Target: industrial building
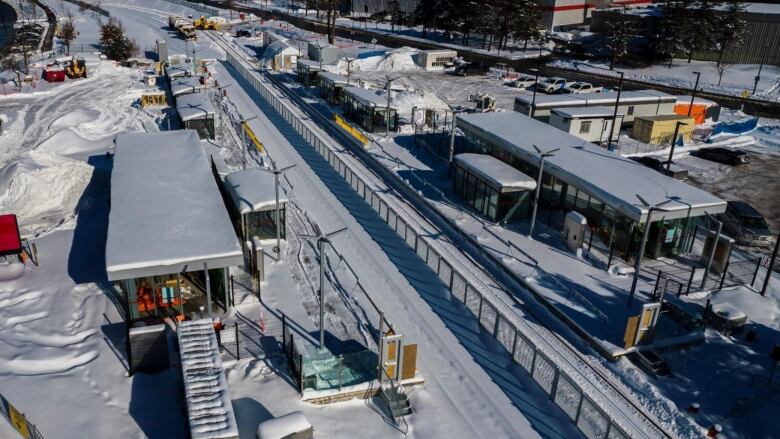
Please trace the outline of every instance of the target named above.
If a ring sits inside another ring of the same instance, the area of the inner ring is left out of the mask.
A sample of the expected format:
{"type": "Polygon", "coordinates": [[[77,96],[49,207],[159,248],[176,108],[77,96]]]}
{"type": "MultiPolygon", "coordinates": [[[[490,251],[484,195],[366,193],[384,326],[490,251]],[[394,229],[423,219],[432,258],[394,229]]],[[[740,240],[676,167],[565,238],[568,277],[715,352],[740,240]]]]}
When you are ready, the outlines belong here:
{"type": "Polygon", "coordinates": [[[697,218],[707,214],[715,215],[725,211],[726,202],[706,192],[671,178],[558,129],[516,112],[466,114],[457,118],[457,125],[464,134],[455,143],[455,153],[489,154],[528,175],[537,175],[539,171],[540,155],[536,148],[544,152],[558,148],[554,155],[546,158],[543,173],[540,200],[540,220],[558,228],[562,227],[562,219],[566,212],[576,211],[585,216],[589,225],[604,242],[614,242],[616,253],[628,257],[636,254],[643,228],[650,221],[651,226],[646,255],[657,257],[688,253],[693,243],[697,218]],[[651,205],[663,204],[663,212],[651,213],[650,208],[642,203],[639,197],[651,205]]]}
{"type": "Polygon", "coordinates": [[[582,139],[598,144],[609,142],[611,133],[612,140],[617,142],[620,132],[619,128],[622,124],[623,114],[619,113],[615,116],[614,111],[614,107],[596,106],[592,107],[569,107],[552,109],[548,124],[582,139]],[[616,122],[613,125],[613,118],[616,122]]]}
{"type": "Polygon", "coordinates": [[[543,27],[549,30],[562,30],[589,22],[595,9],[609,7],[637,7],[650,5],[654,2],[651,0],[591,0],[587,1],[577,0],[539,0],[542,16],[540,23],[543,27]]]}
{"type": "MultiPolygon", "coordinates": [[[[531,116],[542,121],[549,121],[552,110],[563,108],[596,107],[614,107],[618,97],[618,92],[605,92],[577,95],[544,95],[538,94],[534,97],[526,95],[519,96],[515,98],[514,110],[522,114],[531,116]]],[[[625,91],[619,94],[618,113],[623,114],[623,124],[631,125],[636,116],[651,116],[669,114],[674,114],[677,101],[677,97],[655,90],[648,89],[637,91],[625,91]]]]}
{"type": "Polygon", "coordinates": [[[398,130],[398,112],[396,108],[389,106],[387,97],[376,94],[374,90],[370,90],[358,87],[348,87],[344,89],[344,96],[343,100],[345,116],[357,123],[365,130],[371,133],[375,132],[394,131],[398,130]]]}

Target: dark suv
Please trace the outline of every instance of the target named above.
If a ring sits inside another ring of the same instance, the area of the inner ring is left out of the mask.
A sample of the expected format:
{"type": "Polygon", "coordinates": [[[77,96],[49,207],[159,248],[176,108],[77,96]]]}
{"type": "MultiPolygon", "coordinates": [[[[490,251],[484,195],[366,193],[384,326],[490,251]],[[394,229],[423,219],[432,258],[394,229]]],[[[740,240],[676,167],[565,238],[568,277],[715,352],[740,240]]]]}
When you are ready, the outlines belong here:
{"type": "Polygon", "coordinates": [[[746,163],[750,161],[750,156],[744,152],[734,149],[719,147],[712,147],[710,148],[703,148],[697,151],[692,152],[691,155],[704,159],[720,163],[731,165],[738,165],[746,163]]]}
{"type": "Polygon", "coordinates": [[[688,170],[681,167],[672,162],[667,170],[667,162],[651,156],[642,156],[640,157],[631,157],[631,160],[635,161],[643,165],[675,179],[684,180],[688,178],[688,170]]]}

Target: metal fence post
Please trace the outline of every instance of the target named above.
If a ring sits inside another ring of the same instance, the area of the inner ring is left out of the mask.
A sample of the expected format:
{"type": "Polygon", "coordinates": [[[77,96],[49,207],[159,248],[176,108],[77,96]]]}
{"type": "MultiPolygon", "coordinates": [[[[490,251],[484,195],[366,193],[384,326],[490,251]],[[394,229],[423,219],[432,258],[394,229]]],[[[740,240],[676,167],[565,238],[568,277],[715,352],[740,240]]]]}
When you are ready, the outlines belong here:
{"type": "Polygon", "coordinates": [[[580,400],[579,400],[575,416],[574,423],[576,427],[578,423],[578,422],[581,412],[582,405],[585,398],[585,396],[584,392],[580,389],[581,394],[580,395],[580,400]]]}
{"type": "Polygon", "coordinates": [[[759,269],[760,269],[761,263],[763,258],[759,255],[756,259],[756,266],[754,270],[750,286],[753,287],[755,283],[759,269]]]}
{"type": "Polygon", "coordinates": [[[720,280],[719,289],[722,289],[723,287],[726,276],[727,276],[730,263],[730,259],[728,260],[727,260],[723,273],[720,280]]]}
{"type": "Polygon", "coordinates": [[[550,396],[552,401],[554,402],[560,375],[560,371],[556,368],[552,383],[550,396]]]}
{"type": "Polygon", "coordinates": [[[236,356],[237,360],[240,360],[240,344],[238,326],[238,322],[234,322],[235,337],[236,343],[236,356]]]}
{"type": "Polygon", "coordinates": [[[691,275],[690,275],[686,290],[686,296],[690,293],[691,287],[695,274],[696,269],[697,268],[693,267],[691,269],[691,275]]]}

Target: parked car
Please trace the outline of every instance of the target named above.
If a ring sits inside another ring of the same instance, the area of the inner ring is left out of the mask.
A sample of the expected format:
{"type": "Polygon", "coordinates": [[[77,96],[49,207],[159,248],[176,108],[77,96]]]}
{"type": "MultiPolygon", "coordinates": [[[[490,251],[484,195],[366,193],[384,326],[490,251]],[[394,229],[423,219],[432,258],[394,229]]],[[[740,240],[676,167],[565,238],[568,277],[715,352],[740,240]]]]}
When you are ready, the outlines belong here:
{"type": "Polygon", "coordinates": [[[670,177],[681,180],[685,180],[688,175],[688,170],[681,167],[672,162],[667,170],[667,165],[668,161],[663,161],[655,157],[649,156],[644,156],[640,157],[631,157],[631,159],[645,166],[655,170],[670,177]]]}
{"type": "Polygon", "coordinates": [[[518,78],[510,83],[512,87],[525,89],[532,86],[536,84],[536,80],[535,76],[521,75],[518,78]]]}
{"type": "Polygon", "coordinates": [[[485,75],[489,70],[489,65],[479,62],[463,62],[455,65],[452,73],[458,76],[462,76],[485,75]]]}
{"type": "Polygon", "coordinates": [[[250,30],[244,28],[240,28],[236,30],[236,34],[234,35],[238,38],[243,37],[250,37],[252,36],[252,32],[251,34],[250,30]]]}
{"type": "Polygon", "coordinates": [[[748,203],[741,201],[728,201],[726,211],[721,217],[724,229],[733,236],[738,243],[760,246],[767,246],[771,245],[769,228],[763,216],[754,208],[748,203]]]}
{"type": "Polygon", "coordinates": [[[590,83],[584,82],[576,82],[560,91],[564,94],[571,94],[600,93],[603,89],[603,87],[597,87],[590,83]]]}
{"type": "Polygon", "coordinates": [[[574,84],[574,81],[567,81],[566,79],[558,77],[552,77],[546,79],[540,83],[536,84],[536,89],[549,94],[557,92],[565,88],[574,84]]]}
{"type": "Polygon", "coordinates": [[[711,147],[709,148],[703,148],[697,151],[692,152],[691,154],[697,157],[716,162],[731,165],[738,165],[746,163],[750,161],[750,156],[742,151],[735,149],[720,147],[711,147]]]}

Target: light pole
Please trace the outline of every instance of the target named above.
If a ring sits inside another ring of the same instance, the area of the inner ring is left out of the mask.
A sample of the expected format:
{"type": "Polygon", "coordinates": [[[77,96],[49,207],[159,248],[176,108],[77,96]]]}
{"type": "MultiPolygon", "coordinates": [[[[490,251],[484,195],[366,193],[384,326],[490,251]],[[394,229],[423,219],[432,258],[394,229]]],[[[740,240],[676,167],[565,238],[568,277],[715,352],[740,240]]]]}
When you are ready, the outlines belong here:
{"type": "Polygon", "coordinates": [[[279,198],[279,191],[280,187],[279,180],[279,176],[286,171],[296,166],[295,164],[289,165],[278,170],[274,162],[274,170],[268,170],[264,168],[258,168],[265,172],[271,173],[274,175],[275,183],[275,192],[276,236],[276,245],[273,249],[273,252],[278,254],[277,259],[279,262],[281,259],[280,247],[281,235],[281,212],[279,198]]]}
{"type": "Polygon", "coordinates": [[[325,244],[331,244],[330,238],[346,230],[346,228],[343,228],[330,233],[324,234],[320,231],[319,227],[315,224],[315,231],[319,235],[300,235],[301,237],[312,238],[317,238],[318,250],[320,257],[320,274],[319,297],[320,306],[319,325],[320,332],[319,339],[319,348],[320,350],[324,349],[324,308],[325,303],[324,299],[325,287],[325,268],[327,261],[327,256],[325,252],[325,244]]]}
{"type": "Polygon", "coordinates": [[[531,107],[530,117],[533,118],[535,114],[535,104],[537,92],[537,87],[539,79],[540,71],[541,70],[537,68],[529,70],[535,73],[535,81],[533,87],[533,93],[531,107]]]}
{"type": "Polygon", "coordinates": [[[242,139],[242,169],[246,169],[247,165],[247,138],[248,122],[257,118],[259,116],[253,116],[249,118],[242,120],[242,128],[243,132],[242,139]]]}
{"type": "Polygon", "coordinates": [[[389,137],[390,114],[391,94],[391,83],[396,80],[401,78],[396,76],[395,78],[388,78],[385,84],[385,87],[387,91],[387,96],[386,119],[386,131],[385,138],[389,137]]]}
{"type": "Polygon", "coordinates": [[[638,194],[635,195],[640,201],[644,207],[649,207],[645,228],[641,242],[639,251],[636,257],[634,268],[634,274],[627,304],[627,307],[631,307],[636,289],[641,265],[641,261],[644,253],[652,222],[652,216],[655,211],[666,212],[668,211],[660,207],[672,201],[670,199],[652,206],[642,197],[638,194]]]}
{"type": "MultiPolygon", "coordinates": [[[[612,149],[612,140],[617,122],[617,116],[620,98],[622,91],[623,82],[624,78],[624,71],[618,71],[620,77],[618,87],[618,92],[616,98],[613,115],[612,123],[608,137],[607,149],[610,150],[612,149]]],[[[618,127],[618,135],[620,132],[620,127],[618,127]]]]}
{"type": "Polygon", "coordinates": [[[768,47],[768,44],[764,46],[764,51],[763,49],[761,61],[758,73],[755,77],[754,89],[752,94],[755,95],[759,81],[761,80],[760,76],[763,66],[765,59],[766,52],[768,47]]]}
{"type": "Polygon", "coordinates": [[[671,148],[667,164],[667,172],[668,170],[669,172],[672,161],[674,151],[676,144],[680,126],[682,125],[687,127],[687,123],[679,121],[676,124],[676,125],[674,133],[671,144],[671,148]]]}
{"type": "Polygon", "coordinates": [[[537,212],[542,181],[544,162],[547,157],[551,157],[561,148],[556,148],[545,152],[541,151],[536,145],[532,145],[535,150],[539,153],[540,157],[540,162],[538,176],[537,181],[537,185],[535,194],[531,222],[528,235],[529,239],[533,237],[533,232],[535,227],[535,223],[537,212]]]}
{"type": "Polygon", "coordinates": [[[347,64],[347,87],[351,86],[350,85],[350,79],[351,67],[351,63],[357,60],[357,58],[348,58],[347,56],[346,60],[347,64]]]}
{"type": "Polygon", "coordinates": [[[714,221],[718,224],[716,231],[715,239],[712,246],[708,260],[704,273],[700,288],[704,288],[708,277],[715,254],[718,243],[721,235],[722,227],[722,222],[718,220],[713,216],[709,214],[706,214],[714,221]]]}
{"type": "Polygon", "coordinates": [[[701,73],[697,71],[694,71],[696,72],[692,72],[697,76],[694,87],[692,93],[691,100],[688,111],[687,116],[690,117],[694,103],[700,79],[700,75],[701,73]]]}

